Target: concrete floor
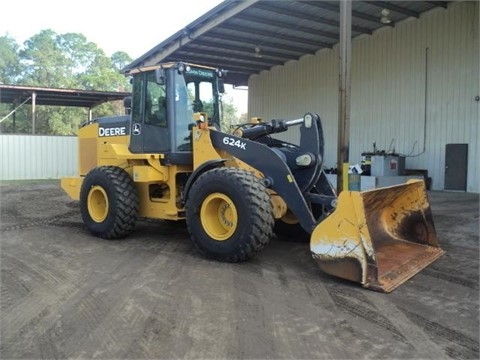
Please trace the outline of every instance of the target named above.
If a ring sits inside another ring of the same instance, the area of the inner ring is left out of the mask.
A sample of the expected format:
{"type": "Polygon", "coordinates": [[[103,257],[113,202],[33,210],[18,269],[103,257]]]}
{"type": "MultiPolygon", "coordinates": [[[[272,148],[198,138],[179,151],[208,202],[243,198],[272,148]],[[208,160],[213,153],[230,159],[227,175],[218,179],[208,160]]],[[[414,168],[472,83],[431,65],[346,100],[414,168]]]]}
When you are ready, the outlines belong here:
{"type": "Polygon", "coordinates": [[[184,358],[235,359],[479,359],[479,194],[436,192],[429,192],[439,242],[447,254],[390,294],[377,293],[322,273],[311,258],[307,244],[285,242],[274,239],[253,261],[240,264],[227,264],[206,260],[197,254],[184,229],[156,222],[139,221],[133,235],[122,241],[108,241],[93,237],[83,227],[77,203],[69,200],[57,184],[1,185],[1,332],[0,359],[100,358],[105,359],[184,358]]]}

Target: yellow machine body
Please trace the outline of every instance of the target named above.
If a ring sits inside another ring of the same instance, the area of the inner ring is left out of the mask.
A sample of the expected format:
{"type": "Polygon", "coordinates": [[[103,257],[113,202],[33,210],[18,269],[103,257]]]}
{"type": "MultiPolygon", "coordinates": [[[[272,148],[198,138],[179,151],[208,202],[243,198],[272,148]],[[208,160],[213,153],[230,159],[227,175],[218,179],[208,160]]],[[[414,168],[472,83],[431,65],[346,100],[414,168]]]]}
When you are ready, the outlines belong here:
{"type": "MultiPolygon", "coordinates": [[[[323,133],[318,115],[307,113],[302,119],[278,120],[263,123],[258,118],[231,134],[218,131],[218,123],[209,124],[207,113],[194,111],[187,116],[174,116],[170,113],[168,130],[173,140],[178,122],[184,121],[179,142],[189,147],[175,160],[169,152],[155,151],[149,152],[137,147],[141,125],[147,126],[147,118],[142,122],[133,116],[94,120],[81,127],[78,133],[78,176],[60,179],[62,188],[73,200],[79,200],[83,219],[93,234],[108,239],[124,237],[133,229],[137,217],[169,220],[186,220],[190,236],[200,252],[209,257],[224,261],[245,261],[266,246],[278,222],[294,230],[291,236],[308,235],[312,256],[324,272],[356,282],[372,290],[390,292],[444,254],[438,244],[427,194],[423,181],[414,181],[404,184],[362,192],[344,191],[337,197],[322,170],[323,152],[323,133]],[[270,138],[263,142],[257,140],[270,134],[285,131],[291,126],[300,126],[301,140],[298,146],[270,138]],[[100,123],[112,125],[101,128],[100,123]]],[[[176,67],[160,65],[131,72],[138,79],[146,79],[159,86],[166,86],[172,78],[185,88],[182,75],[189,76],[184,63],[178,63],[176,67]]],[[[181,92],[175,87],[166,87],[168,108],[178,110],[181,92]]],[[[222,73],[198,66],[192,73],[200,79],[214,79],[222,73]]],[[[141,103],[148,93],[143,90],[142,95],[134,101],[138,114],[146,115],[146,103],[141,103]]],[[[158,137],[149,136],[150,146],[158,137]]],[[[213,83],[215,95],[218,91],[216,79],[213,83]]]]}
{"type": "MultiPolygon", "coordinates": [[[[114,166],[122,168],[129,173],[133,180],[137,189],[140,201],[139,216],[149,218],[169,220],[177,220],[184,219],[184,208],[180,201],[180,193],[176,179],[179,174],[189,174],[195,169],[208,161],[215,160],[224,160],[226,166],[241,168],[252,172],[259,178],[263,177],[261,173],[247,164],[223,151],[214,148],[211,142],[209,134],[210,128],[199,129],[194,127],[192,139],[194,159],[193,166],[179,165],[162,166],[159,160],[164,156],[160,154],[132,154],[128,148],[128,136],[123,135],[106,137],[98,137],[98,123],[93,123],[80,129],[78,134],[79,172],[79,177],[65,177],[61,179],[61,187],[72,199],[79,200],[81,187],[84,177],[89,171],[98,166],[114,166]],[[163,196],[157,197],[152,195],[151,187],[159,187],[163,196]]],[[[275,192],[271,192],[272,201],[274,208],[274,214],[277,219],[283,217],[287,211],[287,207],[285,203],[275,192]]]]}
{"type": "Polygon", "coordinates": [[[128,136],[123,135],[106,137],[98,137],[98,123],[93,123],[81,128],[78,133],[79,177],[66,177],[61,179],[61,187],[72,199],[79,200],[81,187],[84,177],[89,171],[98,166],[114,166],[122,168],[129,173],[135,184],[140,201],[138,215],[142,217],[171,220],[183,219],[182,213],[183,207],[180,203],[177,189],[176,178],[178,174],[187,174],[193,171],[191,167],[183,165],[162,166],[159,161],[163,154],[132,154],[128,148],[128,136]],[[152,186],[157,187],[159,191],[152,191],[152,186]]]}

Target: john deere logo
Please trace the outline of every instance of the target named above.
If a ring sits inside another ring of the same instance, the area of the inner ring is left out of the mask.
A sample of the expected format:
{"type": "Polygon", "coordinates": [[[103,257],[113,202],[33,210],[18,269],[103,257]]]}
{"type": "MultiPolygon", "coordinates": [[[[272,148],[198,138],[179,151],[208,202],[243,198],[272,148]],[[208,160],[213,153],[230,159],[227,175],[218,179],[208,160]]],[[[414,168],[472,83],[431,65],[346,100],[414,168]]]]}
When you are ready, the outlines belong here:
{"type": "Polygon", "coordinates": [[[141,125],[137,123],[135,123],[134,125],[133,123],[132,134],[135,135],[140,135],[141,133],[141,125]]]}
{"type": "Polygon", "coordinates": [[[100,137],[121,136],[126,135],[126,128],[127,127],[124,126],[120,127],[99,127],[98,129],[98,133],[99,137],[100,137]]]}

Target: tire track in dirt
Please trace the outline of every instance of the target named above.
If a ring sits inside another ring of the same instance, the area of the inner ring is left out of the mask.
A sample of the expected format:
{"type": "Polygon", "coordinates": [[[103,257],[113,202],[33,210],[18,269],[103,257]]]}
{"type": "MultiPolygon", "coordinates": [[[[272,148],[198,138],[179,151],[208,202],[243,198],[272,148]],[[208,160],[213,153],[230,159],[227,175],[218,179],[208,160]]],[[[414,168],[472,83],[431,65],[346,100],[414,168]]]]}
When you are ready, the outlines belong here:
{"type": "Polygon", "coordinates": [[[459,276],[453,275],[452,273],[448,273],[441,270],[436,270],[432,268],[427,268],[422,271],[422,275],[424,275],[432,278],[441,280],[469,288],[475,290],[479,289],[478,277],[476,280],[472,280],[465,278],[469,275],[459,276]]]}
{"type": "MultiPolygon", "coordinates": [[[[32,285],[33,289],[26,296],[11,307],[9,312],[2,315],[2,328],[5,342],[3,348],[3,354],[10,352],[11,354],[28,352],[32,343],[39,339],[39,329],[49,329],[60,317],[60,311],[69,300],[76,297],[85,283],[91,281],[90,277],[91,271],[79,272],[72,275],[64,263],[59,262],[59,269],[44,264],[50,260],[42,258],[39,254],[35,254],[36,258],[27,264],[17,259],[14,259],[15,270],[28,276],[33,280],[32,285]],[[18,344],[14,343],[16,339],[23,339],[18,344]],[[23,349],[27,343],[28,349],[23,349]],[[53,306],[56,311],[51,311],[53,306]]],[[[12,257],[4,254],[1,258],[8,259],[12,265],[12,257]]],[[[9,265],[2,261],[2,267],[9,265]]],[[[51,346],[47,344],[45,349],[51,349],[51,346]]],[[[92,258],[93,262],[98,261],[92,258]]],[[[42,346],[41,341],[38,346],[42,346]]]]}
{"type": "MultiPolygon", "coordinates": [[[[189,358],[209,358],[213,352],[222,358],[232,357],[234,352],[228,353],[236,345],[234,302],[234,274],[237,268],[242,267],[243,264],[237,264],[223,263],[204,259],[197,253],[192,259],[196,264],[195,276],[200,280],[187,288],[185,295],[190,299],[183,301],[178,311],[186,312],[191,311],[190,316],[182,315],[179,327],[185,329],[189,336],[184,340],[190,346],[183,356],[189,358]]],[[[183,272],[182,278],[176,289],[181,288],[181,284],[186,282],[191,273],[183,272]]]]}
{"type": "Polygon", "coordinates": [[[365,295],[372,304],[373,302],[379,313],[385,314],[385,317],[389,319],[403,339],[413,346],[415,350],[414,358],[429,359],[443,359],[446,355],[441,346],[434,342],[424,330],[415,323],[407,316],[405,314],[403,310],[397,306],[389,299],[388,294],[376,293],[366,293],[365,295]]]}
{"type": "MultiPolygon", "coordinates": [[[[355,344],[361,347],[367,345],[371,340],[372,336],[381,336],[374,350],[369,348],[369,353],[379,357],[386,356],[392,356],[392,342],[396,345],[396,356],[409,356],[413,354],[414,348],[402,335],[393,322],[376,309],[374,302],[369,301],[362,293],[369,290],[362,289],[355,284],[337,278],[333,278],[321,272],[314,263],[305,263],[305,258],[311,254],[299,247],[295,252],[298,261],[296,267],[302,266],[301,272],[288,270],[288,276],[279,276],[288,279],[288,290],[291,290],[292,284],[303,283],[304,290],[296,289],[294,293],[307,293],[309,301],[301,300],[301,312],[309,311],[311,317],[298,324],[298,330],[288,335],[294,343],[303,343],[301,327],[309,324],[316,325],[318,328],[311,327],[310,332],[317,335],[307,343],[319,345],[309,345],[310,353],[304,353],[305,349],[298,349],[296,353],[292,353],[290,357],[313,358],[355,358],[359,354],[349,352],[350,344],[355,344]],[[324,333],[335,334],[334,339],[323,343],[324,333]],[[367,326],[361,325],[359,318],[369,321],[367,326]]],[[[295,322],[291,320],[286,328],[290,330],[294,327],[295,322]]],[[[279,258],[286,256],[278,253],[279,258]]],[[[272,301],[278,303],[278,297],[272,301]]],[[[282,280],[276,281],[281,284],[282,280]]]]}
{"type": "MultiPolygon", "coordinates": [[[[64,277],[69,281],[58,283],[54,283],[58,286],[53,286],[51,282],[59,279],[55,277],[50,277],[44,278],[41,273],[36,272],[36,269],[29,272],[38,278],[36,279],[46,279],[46,281],[39,281],[35,282],[35,287],[25,296],[9,308],[9,311],[2,315],[2,322],[1,326],[4,333],[3,341],[10,342],[19,336],[24,337],[32,330],[36,329],[39,322],[46,316],[50,314],[53,304],[57,304],[72,295],[80,288],[82,283],[85,279],[64,277]]],[[[24,269],[29,269],[26,265],[24,269]]]]}
{"type": "Polygon", "coordinates": [[[78,210],[72,210],[65,213],[51,217],[37,219],[21,223],[20,224],[8,225],[0,227],[0,232],[15,231],[35,227],[39,227],[51,225],[60,220],[68,218],[78,214],[78,210]]]}
{"type": "Polygon", "coordinates": [[[1,344],[2,350],[2,357],[9,358],[29,350],[25,348],[23,343],[27,334],[33,329],[36,329],[40,321],[45,317],[51,313],[52,303],[55,297],[50,290],[35,288],[28,295],[18,302],[6,313],[2,315],[2,340],[1,344]],[[22,339],[21,343],[17,340],[22,339]]]}
{"type": "Polygon", "coordinates": [[[264,305],[265,316],[271,319],[273,335],[273,347],[275,352],[270,352],[282,358],[352,358],[351,354],[346,347],[342,346],[346,328],[341,318],[335,316],[334,305],[321,279],[317,279],[310,275],[306,276],[297,272],[287,263],[273,265],[270,271],[263,271],[264,282],[259,288],[260,296],[264,305]],[[338,333],[339,336],[326,342],[327,334],[338,333]],[[306,294],[307,298],[303,295],[299,296],[298,294],[306,294]],[[298,297],[298,301],[294,300],[298,297]]]}
{"type": "MultiPolygon", "coordinates": [[[[203,321],[202,314],[194,309],[192,296],[197,296],[192,289],[182,287],[186,280],[192,276],[201,276],[201,268],[197,274],[186,272],[181,259],[186,255],[182,255],[176,250],[177,244],[169,242],[166,247],[150,265],[140,273],[135,285],[127,300],[118,311],[119,316],[127,323],[134,317],[136,329],[132,332],[133,336],[119,348],[114,342],[112,346],[115,350],[115,357],[128,358],[184,358],[194,345],[194,337],[209,336],[208,322],[203,321]],[[201,329],[200,334],[196,333],[195,324],[199,324],[201,329]],[[179,297],[174,295],[181,289],[183,296],[179,297]]],[[[208,347],[209,343],[197,339],[197,347],[204,345],[208,347]]],[[[202,356],[186,356],[190,358],[205,358],[206,354],[202,356]]]]}
{"type": "MultiPolygon", "coordinates": [[[[121,322],[110,315],[119,302],[123,301],[124,295],[130,291],[136,270],[136,264],[146,265],[156,254],[141,252],[131,253],[127,251],[115,254],[115,258],[112,258],[108,267],[109,273],[97,272],[95,281],[89,281],[88,286],[84,287],[61,306],[62,317],[64,322],[76,328],[68,338],[63,338],[66,356],[78,356],[90,358],[95,354],[92,353],[84,354],[82,349],[96,349],[88,344],[96,341],[92,335],[101,326],[103,331],[97,335],[101,341],[100,345],[113,339],[118,343],[126,340],[116,334],[116,329],[122,328],[121,322]]],[[[115,358],[108,353],[101,356],[105,358],[115,358]]]]}
{"type": "Polygon", "coordinates": [[[410,321],[430,334],[434,338],[440,338],[446,341],[439,340],[444,346],[447,355],[456,359],[479,359],[479,342],[478,338],[475,340],[457,331],[444,326],[436,322],[432,321],[410,311],[403,309],[403,313],[408,317],[410,321]]]}
{"type": "Polygon", "coordinates": [[[1,293],[0,292],[1,300],[1,311],[4,312],[14,305],[18,301],[29,293],[30,289],[19,276],[18,272],[11,268],[1,268],[1,281],[0,285],[1,293]]]}
{"type": "Polygon", "coordinates": [[[54,331],[51,329],[46,330],[38,339],[38,346],[41,357],[41,359],[61,359],[66,357],[58,351],[56,337],[54,331]]]}
{"type": "Polygon", "coordinates": [[[253,277],[247,272],[243,271],[243,267],[247,267],[252,264],[245,263],[233,271],[232,284],[234,293],[233,298],[233,313],[234,311],[233,323],[235,330],[234,334],[235,340],[234,353],[230,355],[234,358],[258,358],[260,359],[270,357],[277,358],[278,354],[276,353],[272,337],[268,335],[274,333],[273,328],[272,318],[268,316],[267,307],[267,302],[262,299],[260,294],[264,289],[260,290],[256,283],[262,279],[261,274],[257,277],[253,277]]]}
{"type": "MultiPolygon", "coordinates": [[[[165,340],[168,334],[163,330],[159,334],[157,329],[166,329],[179,322],[176,316],[171,316],[172,311],[178,306],[178,300],[172,295],[168,311],[154,310],[158,303],[163,304],[162,300],[168,299],[168,287],[171,282],[175,283],[178,276],[167,268],[163,268],[166,262],[179,274],[182,270],[182,261],[172,260],[167,254],[172,253],[177,244],[173,243],[166,243],[166,254],[162,253],[163,247],[153,251],[143,249],[131,252],[128,245],[121,254],[116,254],[115,268],[109,267],[108,272],[104,275],[100,273],[95,284],[87,289],[70,301],[69,307],[75,308],[76,314],[64,314],[65,321],[70,324],[75,324],[75,333],[65,340],[65,348],[70,351],[66,355],[85,358],[153,358],[170,354],[172,359],[181,349],[180,344],[185,345],[185,342],[165,340]],[[155,282],[158,276],[163,285],[157,290],[161,294],[150,297],[156,291],[143,291],[151,288],[149,282],[155,282]],[[167,347],[173,344],[178,347],[173,353],[167,347]],[[139,337],[131,336],[138,333],[144,334],[139,337]],[[163,353],[158,349],[161,343],[163,347],[163,353]],[[164,319],[167,313],[169,318],[164,319]],[[108,276],[114,274],[112,278],[108,276]]],[[[188,316],[182,313],[178,316],[188,316]]],[[[177,334],[184,334],[180,330],[177,334]]]]}
{"type": "Polygon", "coordinates": [[[66,272],[58,270],[53,266],[44,258],[40,255],[35,257],[34,260],[28,263],[24,260],[10,254],[4,252],[2,255],[2,269],[15,269],[15,272],[18,272],[32,279],[37,284],[40,286],[45,286],[53,291],[58,288],[59,285],[71,280],[66,272]]]}
{"type": "Polygon", "coordinates": [[[358,291],[351,289],[347,286],[343,287],[335,286],[329,286],[328,290],[334,302],[339,309],[345,312],[364,319],[365,320],[379,328],[386,331],[391,334],[394,338],[403,342],[407,342],[403,335],[390,320],[378,311],[375,306],[366,296],[362,291],[369,291],[362,289],[358,291]]]}

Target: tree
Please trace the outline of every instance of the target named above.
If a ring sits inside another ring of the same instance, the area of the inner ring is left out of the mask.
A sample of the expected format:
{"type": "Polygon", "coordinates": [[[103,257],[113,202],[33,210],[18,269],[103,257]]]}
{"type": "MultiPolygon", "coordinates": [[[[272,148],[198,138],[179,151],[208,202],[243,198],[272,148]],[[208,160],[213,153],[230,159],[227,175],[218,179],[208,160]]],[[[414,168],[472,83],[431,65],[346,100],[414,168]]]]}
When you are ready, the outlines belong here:
{"type": "MultiPolygon", "coordinates": [[[[0,83],[5,84],[16,84],[18,78],[22,71],[22,68],[19,59],[18,52],[19,46],[12,37],[7,34],[7,35],[0,37],[0,83]]],[[[0,104],[0,119],[2,119],[9,114],[12,109],[9,104],[0,104]]],[[[10,124],[4,122],[1,124],[3,129],[14,127],[10,124]]]]}
{"type": "MultiPolygon", "coordinates": [[[[231,125],[234,125],[238,123],[238,119],[236,115],[237,110],[233,103],[232,98],[222,99],[221,109],[222,117],[220,126],[221,126],[222,131],[228,131],[231,125]]],[[[205,101],[203,109],[208,114],[213,114],[213,100],[209,101],[205,101]]]]}
{"type": "Polygon", "coordinates": [[[113,68],[120,73],[128,64],[132,62],[132,60],[128,54],[122,51],[118,51],[114,53],[113,53],[111,57],[111,60],[113,68]]]}
{"type": "Polygon", "coordinates": [[[234,105],[232,99],[230,98],[226,98],[222,100],[222,102],[223,120],[221,125],[222,129],[222,130],[227,131],[229,130],[231,125],[233,125],[238,124],[237,109],[234,105]]]}
{"type": "Polygon", "coordinates": [[[23,71],[23,68],[18,53],[19,49],[18,45],[12,37],[7,34],[7,35],[0,37],[0,83],[7,84],[15,84],[19,76],[23,71]]]}
{"type": "Polygon", "coordinates": [[[51,30],[43,30],[38,34],[33,36],[24,43],[24,48],[20,52],[20,56],[21,62],[25,65],[25,69],[22,75],[22,85],[49,87],[70,88],[74,86],[71,72],[69,70],[69,63],[68,59],[62,51],[60,47],[61,42],[58,38],[57,34],[51,30]]]}
{"type": "MultiPolygon", "coordinates": [[[[117,52],[110,58],[95,44],[87,40],[84,35],[76,33],[57,34],[50,29],[41,31],[26,41],[21,49],[10,36],[0,37],[0,81],[29,86],[50,87],[102,91],[130,91],[131,87],[126,77],[120,73],[120,69],[133,60],[124,52],[117,52]]],[[[87,119],[86,109],[76,108],[37,106],[36,134],[75,134],[79,125],[87,119]]],[[[93,109],[93,116],[97,117],[123,113],[123,104],[117,102],[103,104],[93,109]]],[[[30,119],[30,106],[24,106],[17,110],[17,119],[30,119]]],[[[26,120],[17,122],[16,131],[23,132],[30,132],[31,124],[26,120]]],[[[3,129],[11,128],[6,119],[3,129]]],[[[6,107],[1,106],[0,115],[6,112],[6,107]]]]}

